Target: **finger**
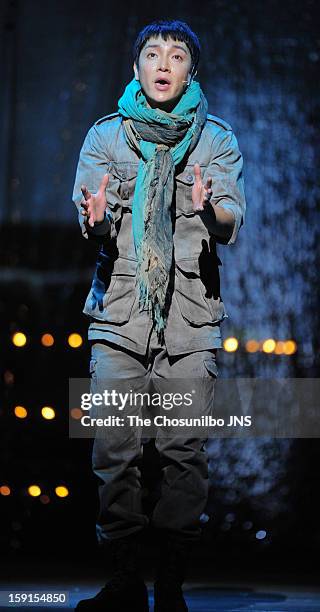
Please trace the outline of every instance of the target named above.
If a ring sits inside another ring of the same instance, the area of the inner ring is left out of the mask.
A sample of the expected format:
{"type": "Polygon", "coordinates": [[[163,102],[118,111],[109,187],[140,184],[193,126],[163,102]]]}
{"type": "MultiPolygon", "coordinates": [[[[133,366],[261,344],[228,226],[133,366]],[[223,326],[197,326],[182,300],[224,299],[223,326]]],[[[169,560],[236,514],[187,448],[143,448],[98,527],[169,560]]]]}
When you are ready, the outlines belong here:
{"type": "Polygon", "coordinates": [[[207,181],[206,182],[205,189],[209,190],[210,188],[211,190],[212,182],[212,177],[208,177],[207,181]]]}
{"type": "Polygon", "coordinates": [[[87,210],[88,206],[87,202],[82,200],[80,203],[80,204],[83,208],[87,210]]]}
{"type": "Polygon", "coordinates": [[[212,195],[212,189],[205,189],[204,195],[204,199],[206,200],[210,200],[212,195]]]}
{"type": "Polygon", "coordinates": [[[109,180],[109,174],[105,174],[102,179],[100,184],[99,189],[98,191],[103,193],[105,190],[108,184],[109,180]]]}
{"type": "Polygon", "coordinates": [[[199,203],[195,204],[193,204],[193,208],[194,212],[200,212],[204,210],[203,204],[199,203]]]}
{"type": "Polygon", "coordinates": [[[86,200],[87,200],[91,197],[91,193],[90,193],[85,185],[82,185],[81,188],[82,193],[85,199],[86,200]]]}
{"type": "Polygon", "coordinates": [[[195,181],[198,182],[202,180],[201,177],[201,171],[200,166],[198,162],[197,161],[194,165],[194,169],[195,181]]]}
{"type": "Polygon", "coordinates": [[[95,216],[92,210],[88,218],[88,222],[91,227],[94,227],[95,220],[95,216]]]}

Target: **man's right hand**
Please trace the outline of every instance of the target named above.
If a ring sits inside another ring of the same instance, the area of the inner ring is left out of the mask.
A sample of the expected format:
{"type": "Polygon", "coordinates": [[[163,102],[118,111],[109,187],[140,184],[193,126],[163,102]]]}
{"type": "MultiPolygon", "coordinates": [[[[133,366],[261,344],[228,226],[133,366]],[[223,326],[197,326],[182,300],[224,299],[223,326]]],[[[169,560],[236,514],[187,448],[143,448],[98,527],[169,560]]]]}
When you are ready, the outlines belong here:
{"type": "Polygon", "coordinates": [[[105,191],[109,181],[109,175],[105,174],[103,177],[98,190],[95,194],[91,194],[87,189],[86,185],[82,185],[81,189],[84,199],[80,203],[84,210],[81,211],[81,214],[86,217],[86,219],[91,227],[94,227],[94,222],[102,222],[104,218],[105,212],[107,205],[106,195],[105,191]]]}

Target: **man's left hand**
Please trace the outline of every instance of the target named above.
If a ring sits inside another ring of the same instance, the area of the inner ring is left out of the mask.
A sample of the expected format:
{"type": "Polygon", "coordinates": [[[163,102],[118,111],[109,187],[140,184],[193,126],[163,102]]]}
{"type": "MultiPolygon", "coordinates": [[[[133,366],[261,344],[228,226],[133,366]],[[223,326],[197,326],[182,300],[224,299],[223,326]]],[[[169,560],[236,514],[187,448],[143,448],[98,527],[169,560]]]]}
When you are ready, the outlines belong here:
{"type": "Polygon", "coordinates": [[[212,188],[211,190],[212,182],[212,178],[208,177],[205,185],[203,185],[201,174],[201,169],[199,163],[194,163],[194,173],[195,179],[192,191],[193,210],[196,212],[200,212],[205,210],[208,205],[211,207],[210,200],[212,193],[212,188]]]}

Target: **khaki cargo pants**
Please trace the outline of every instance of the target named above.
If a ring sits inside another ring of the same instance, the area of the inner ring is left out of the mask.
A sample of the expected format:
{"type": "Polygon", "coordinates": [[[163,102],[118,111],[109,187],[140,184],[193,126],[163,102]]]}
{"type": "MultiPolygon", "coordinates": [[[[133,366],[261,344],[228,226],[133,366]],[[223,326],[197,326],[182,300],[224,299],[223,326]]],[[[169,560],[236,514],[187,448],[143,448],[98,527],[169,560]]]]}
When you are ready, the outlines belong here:
{"type": "MultiPolygon", "coordinates": [[[[168,436],[160,436],[160,428],[151,439],[145,437],[145,429],[125,426],[113,428],[95,435],[92,456],[93,472],[102,480],[99,489],[99,509],[96,528],[99,545],[104,544],[106,540],[122,537],[142,529],[150,524],[155,528],[171,530],[186,538],[196,540],[201,534],[201,517],[206,505],[208,493],[208,458],[205,447],[207,437],[199,434],[175,427],[168,436]],[[151,443],[154,447],[154,453],[158,458],[158,476],[154,476],[154,484],[157,491],[151,512],[146,510],[145,491],[143,484],[143,466],[146,459],[144,452],[151,443]]],[[[136,391],[161,390],[164,383],[167,389],[171,381],[179,380],[185,388],[197,385],[198,399],[194,408],[197,416],[212,414],[215,381],[217,376],[216,349],[204,350],[169,357],[165,346],[160,346],[154,330],[151,335],[146,356],[140,355],[107,341],[92,341],[90,369],[91,377],[91,393],[101,392],[104,379],[117,379],[118,386],[136,391]]],[[[130,406],[126,414],[139,415],[139,406],[130,406]]],[[[115,410],[114,414],[125,416],[125,410],[115,410]]]]}

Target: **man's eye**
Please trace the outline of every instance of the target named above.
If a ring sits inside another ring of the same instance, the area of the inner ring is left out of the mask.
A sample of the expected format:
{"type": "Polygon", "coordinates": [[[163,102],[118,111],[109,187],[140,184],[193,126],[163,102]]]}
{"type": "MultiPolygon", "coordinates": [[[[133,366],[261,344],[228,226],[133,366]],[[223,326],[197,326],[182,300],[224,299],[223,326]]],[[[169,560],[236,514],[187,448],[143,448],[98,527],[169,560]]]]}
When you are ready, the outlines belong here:
{"type": "Polygon", "coordinates": [[[153,52],[149,52],[147,55],[147,57],[154,56],[155,58],[156,54],[153,52]]]}
{"type": "Polygon", "coordinates": [[[183,60],[182,56],[177,54],[172,57],[177,58],[179,58],[177,59],[183,60]]]}

